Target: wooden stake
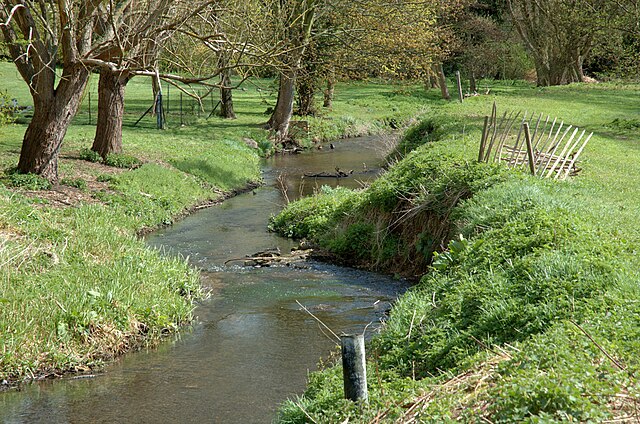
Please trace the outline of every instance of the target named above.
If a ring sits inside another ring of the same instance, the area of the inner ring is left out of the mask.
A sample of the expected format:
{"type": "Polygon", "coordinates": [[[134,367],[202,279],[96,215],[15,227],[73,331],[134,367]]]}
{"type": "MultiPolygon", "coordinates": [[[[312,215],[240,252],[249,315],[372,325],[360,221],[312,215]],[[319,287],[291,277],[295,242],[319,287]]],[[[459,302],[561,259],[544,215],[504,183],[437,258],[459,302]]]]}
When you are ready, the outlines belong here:
{"type": "Polygon", "coordinates": [[[463,92],[461,81],[461,78],[460,71],[456,71],[457,86],[458,90],[459,99],[461,103],[464,101],[463,92]]]}
{"type": "Polygon", "coordinates": [[[566,136],[572,127],[571,125],[568,125],[565,131],[559,140],[556,140],[563,126],[563,122],[562,121],[555,136],[553,141],[552,141],[550,149],[554,149],[548,152],[548,158],[545,162],[544,165],[541,163],[539,170],[543,172],[538,175],[544,176],[544,172],[548,167],[553,159],[554,156],[561,142],[566,136]]]}
{"type": "Polygon", "coordinates": [[[533,150],[530,132],[529,125],[526,121],[523,125],[526,144],[530,171],[532,175],[536,176],[536,170],[534,160],[533,150]]]}
{"type": "Polygon", "coordinates": [[[498,127],[502,127],[503,123],[507,116],[507,112],[505,111],[501,119],[500,124],[497,125],[497,115],[494,119],[493,126],[493,130],[489,144],[485,154],[485,162],[489,162],[490,156],[496,139],[498,128],[498,127]]]}
{"type": "Polygon", "coordinates": [[[584,136],[586,131],[584,129],[578,138],[575,142],[566,152],[563,156],[563,160],[558,168],[558,171],[554,179],[558,179],[560,176],[564,168],[567,164],[569,161],[569,156],[572,151],[574,151],[584,136]]]}
{"type": "MultiPolygon", "coordinates": [[[[579,130],[580,129],[576,127],[568,141],[565,144],[560,154],[558,155],[556,160],[552,166],[549,170],[545,177],[548,178],[551,176],[562,159],[563,157],[567,152],[568,148],[572,143],[576,135],[579,130]]],[[[565,138],[563,136],[563,138],[561,141],[565,138]]]]}
{"type": "Polygon", "coordinates": [[[368,402],[368,395],[366,373],[365,351],[364,336],[360,335],[345,335],[341,336],[341,343],[343,371],[345,398],[354,401],[359,401],[368,402]]]}
{"type": "Polygon", "coordinates": [[[489,116],[485,116],[484,120],[484,124],[481,141],[478,158],[478,162],[482,162],[484,157],[484,150],[486,141],[488,134],[488,132],[489,116]]]}
{"type": "Polygon", "coordinates": [[[587,144],[591,138],[593,134],[592,132],[586,139],[580,148],[576,153],[569,164],[568,165],[565,173],[562,179],[566,179],[570,174],[571,169],[574,165],[580,155],[587,144]]]}

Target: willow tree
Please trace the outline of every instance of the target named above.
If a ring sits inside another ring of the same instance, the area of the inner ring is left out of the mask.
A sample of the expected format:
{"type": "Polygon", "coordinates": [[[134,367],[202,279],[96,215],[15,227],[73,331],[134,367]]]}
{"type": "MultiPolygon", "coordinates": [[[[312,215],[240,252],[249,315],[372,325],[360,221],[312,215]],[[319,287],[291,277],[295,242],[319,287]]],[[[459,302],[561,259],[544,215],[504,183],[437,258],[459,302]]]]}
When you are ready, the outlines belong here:
{"type": "Polygon", "coordinates": [[[34,104],[34,115],[24,135],[18,166],[19,172],[39,174],[52,181],[58,180],[57,163],[59,150],[71,120],[78,110],[82,94],[88,81],[91,67],[83,63],[83,59],[90,57],[95,46],[93,42],[95,14],[100,2],[69,2],[65,1],[51,2],[3,1],[0,10],[2,37],[21,76],[28,85],[34,104]]]}
{"type": "Polygon", "coordinates": [[[584,81],[583,64],[599,37],[603,36],[602,31],[608,26],[608,22],[617,12],[610,6],[616,3],[609,0],[505,0],[516,29],[524,44],[534,59],[538,86],[545,86],[584,81]]]}
{"type": "Polygon", "coordinates": [[[434,75],[432,69],[441,69],[441,64],[448,56],[455,39],[450,26],[450,20],[462,10],[465,0],[398,1],[390,2],[383,0],[368,0],[361,3],[352,3],[346,11],[348,21],[344,46],[341,52],[340,63],[344,64],[348,74],[355,76],[377,76],[404,79],[427,78],[434,75]]]}
{"type": "Polygon", "coordinates": [[[293,112],[296,78],[301,66],[302,57],[309,42],[316,15],[318,5],[316,0],[280,0],[276,5],[276,17],[283,25],[281,36],[285,49],[282,58],[279,74],[279,84],[277,100],[272,114],[266,125],[267,129],[274,130],[276,141],[285,141],[288,137],[288,131],[293,112]]]}
{"type": "Polygon", "coordinates": [[[58,178],[58,155],[69,124],[77,112],[91,71],[95,69],[103,70],[111,82],[102,84],[103,91],[113,91],[112,101],[122,98],[122,88],[133,73],[152,74],[128,58],[136,57],[137,46],[146,51],[146,46],[154,43],[153,36],[164,31],[172,31],[186,19],[198,13],[216,1],[176,2],[165,0],[102,0],[76,1],[68,0],[48,1],[7,0],[0,2],[0,27],[3,39],[20,74],[29,87],[34,105],[34,115],[24,135],[18,166],[20,172],[38,174],[52,181],[58,178]],[[175,17],[167,23],[167,16],[175,17]],[[181,13],[173,12],[178,8],[181,13]]]}
{"type": "MultiPolygon", "coordinates": [[[[100,70],[98,89],[98,117],[95,136],[92,149],[104,157],[112,153],[122,152],[122,128],[124,108],[124,96],[127,83],[136,75],[151,77],[154,89],[154,98],[157,102],[161,79],[191,83],[205,84],[212,75],[191,72],[184,66],[177,67],[181,74],[161,73],[159,69],[160,56],[165,49],[165,44],[174,36],[188,32],[191,22],[206,19],[220,4],[222,0],[191,2],[184,1],[149,0],[145,1],[127,1],[114,4],[106,3],[98,9],[96,30],[102,39],[111,40],[100,56],[91,62],[100,70]],[[145,9],[145,13],[138,12],[145,9]]],[[[203,31],[197,35],[200,39],[204,38],[215,37],[215,32],[203,31]]]]}
{"type": "MultiPolygon", "coordinates": [[[[235,118],[232,92],[252,74],[254,69],[278,63],[277,59],[281,54],[281,43],[274,43],[274,34],[270,17],[263,12],[271,6],[260,0],[219,0],[217,5],[202,12],[185,22],[185,25],[164,43],[160,60],[161,66],[184,75],[190,75],[190,83],[203,85],[207,88],[206,96],[213,95],[214,90],[220,92],[220,116],[231,119],[235,118]],[[240,80],[235,83],[231,80],[232,72],[239,76],[240,80]]],[[[203,100],[195,91],[184,91],[195,98],[199,101],[203,100]]],[[[177,85],[178,89],[185,89],[177,85]]]]}

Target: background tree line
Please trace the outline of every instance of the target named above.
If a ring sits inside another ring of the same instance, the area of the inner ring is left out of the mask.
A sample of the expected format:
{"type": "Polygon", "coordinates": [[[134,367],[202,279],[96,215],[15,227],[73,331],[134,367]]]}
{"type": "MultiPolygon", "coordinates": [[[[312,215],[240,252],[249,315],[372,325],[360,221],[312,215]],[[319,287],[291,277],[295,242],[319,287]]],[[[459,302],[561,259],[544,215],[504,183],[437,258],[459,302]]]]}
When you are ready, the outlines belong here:
{"type": "Polygon", "coordinates": [[[155,98],[161,98],[160,81],[165,80],[189,95],[201,100],[191,86],[207,87],[207,95],[220,96],[222,116],[234,118],[232,91],[242,80],[265,71],[278,78],[277,102],[264,128],[270,129],[277,141],[287,141],[290,117],[317,113],[318,107],[314,102],[316,93],[323,90],[323,106],[330,107],[337,79],[385,78],[395,80],[422,80],[427,87],[440,87],[447,98],[445,74],[458,69],[470,80],[470,91],[476,91],[476,78],[533,78],[542,86],[584,81],[585,76],[637,78],[640,74],[640,0],[443,0],[407,1],[359,0],[199,0],[195,1],[141,0],[42,1],[6,0],[0,5],[0,29],[2,33],[2,55],[14,63],[33,96],[34,114],[24,137],[18,168],[19,172],[39,174],[54,182],[57,178],[57,157],[65,133],[78,108],[91,73],[99,73],[99,113],[92,149],[104,156],[122,150],[122,120],[126,84],[134,77],[152,78],[155,98]]]}

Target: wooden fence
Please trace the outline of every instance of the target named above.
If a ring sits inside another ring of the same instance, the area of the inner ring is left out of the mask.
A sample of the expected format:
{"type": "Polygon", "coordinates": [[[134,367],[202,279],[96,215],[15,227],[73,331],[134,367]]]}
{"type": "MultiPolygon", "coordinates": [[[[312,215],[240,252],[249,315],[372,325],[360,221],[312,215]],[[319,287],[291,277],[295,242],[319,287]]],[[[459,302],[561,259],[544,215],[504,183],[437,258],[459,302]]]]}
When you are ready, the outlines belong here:
{"type": "Polygon", "coordinates": [[[586,131],[565,123],[555,118],[552,122],[549,115],[545,119],[541,113],[536,119],[535,115],[527,116],[527,112],[504,112],[502,117],[498,119],[496,106],[494,102],[491,116],[485,116],[483,131],[478,157],[478,162],[500,162],[511,168],[519,168],[528,169],[531,174],[544,178],[551,178],[563,180],[578,173],[577,160],[594,133],[585,136],[586,131]]]}

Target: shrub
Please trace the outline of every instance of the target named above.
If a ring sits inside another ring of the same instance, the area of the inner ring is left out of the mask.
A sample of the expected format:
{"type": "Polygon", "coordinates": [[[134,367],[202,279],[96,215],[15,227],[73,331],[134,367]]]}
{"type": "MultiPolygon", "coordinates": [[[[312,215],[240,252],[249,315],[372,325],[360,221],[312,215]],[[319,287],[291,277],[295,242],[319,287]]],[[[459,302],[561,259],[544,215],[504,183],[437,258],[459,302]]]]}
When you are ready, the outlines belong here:
{"type": "Polygon", "coordinates": [[[285,236],[295,238],[312,238],[329,230],[336,222],[338,217],[351,208],[358,197],[358,192],[346,188],[338,187],[334,189],[324,185],[319,193],[315,196],[305,198],[290,204],[277,216],[270,219],[269,229],[285,236]]]}
{"type": "Polygon", "coordinates": [[[361,259],[369,259],[372,253],[374,230],[374,226],[369,223],[358,222],[351,225],[345,231],[340,233],[335,238],[331,238],[327,243],[330,250],[340,256],[345,257],[361,259]]]}
{"type": "Polygon", "coordinates": [[[142,161],[135,157],[130,155],[124,154],[120,154],[116,153],[114,154],[109,154],[104,161],[105,165],[121,168],[133,169],[138,167],[142,165],[142,161]]]}
{"type": "Polygon", "coordinates": [[[270,156],[275,152],[275,148],[272,142],[268,140],[259,140],[258,143],[258,147],[260,151],[261,156],[265,157],[269,157],[270,156]]]}
{"type": "Polygon", "coordinates": [[[60,180],[60,184],[68,186],[77,188],[83,191],[87,189],[87,182],[81,178],[64,178],[60,180]]]}
{"type": "Polygon", "coordinates": [[[83,160],[95,163],[100,162],[102,161],[102,157],[96,152],[88,148],[84,148],[80,150],[79,157],[82,161],[83,160]]]}
{"type": "Polygon", "coordinates": [[[403,156],[414,150],[421,145],[430,142],[437,141],[442,137],[443,133],[442,124],[435,118],[424,120],[408,129],[398,145],[390,155],[390,159],[398,159],[403,156]]]}
{"type": "Polygon", "coordinates": [[[6,91],[0,91],[0,126],[8,124],[13,123],[15,119],[14,116],[16,109],[9,97],[6,91]]]}
{"type": "Polygon", "coordinates": [[[116,181],[117,177],[113,175],[107,174],[100,174],[102,175],[98,175],[96,179],[97,182],[112,182],[116,181]]]}
{"type": "Polygon", "coordinates": [[[25,174],[15,172],[9,174],[7,178],[7,185],[11,187],[22,188],[26,190],[38,191],[39,190],[49,190],[51,187],[51,183],[46,179],[38,175],[29,173],[25,174]]]}

